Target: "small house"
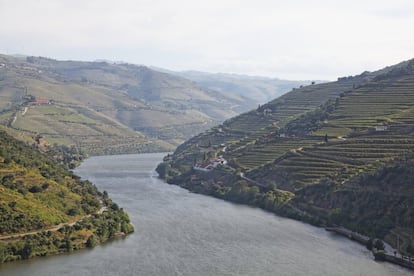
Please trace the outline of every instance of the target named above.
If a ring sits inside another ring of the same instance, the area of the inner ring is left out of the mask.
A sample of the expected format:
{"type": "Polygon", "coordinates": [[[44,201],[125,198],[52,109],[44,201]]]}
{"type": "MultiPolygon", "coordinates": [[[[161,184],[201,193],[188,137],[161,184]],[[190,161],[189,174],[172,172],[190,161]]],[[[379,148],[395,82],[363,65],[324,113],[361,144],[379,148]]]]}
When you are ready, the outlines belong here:
{"type": "Polygon", "coordinates": [[[375,131],[385,131],[389,128],[387,126],[383,125],[381,126],[375,126],[375,131]]]}
{"type": "Polygon", "coordinates": [[[220,157],[216,158],[212,158],[206,162],[201,163],[197,163],[193,168],[195,170],[199,171],[208,172],[214,169],[219,165],[223,165],[227,164],[227,162],[224,158],[220,157]]]}

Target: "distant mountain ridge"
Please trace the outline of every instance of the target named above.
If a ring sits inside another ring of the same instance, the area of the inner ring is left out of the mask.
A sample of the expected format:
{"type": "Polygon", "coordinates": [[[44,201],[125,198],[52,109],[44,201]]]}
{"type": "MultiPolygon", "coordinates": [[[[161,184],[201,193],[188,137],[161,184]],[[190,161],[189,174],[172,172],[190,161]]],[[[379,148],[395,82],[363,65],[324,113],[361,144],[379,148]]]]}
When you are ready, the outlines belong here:
{"type": "Polygon", "coordinates": [[[307,85],[313,82],[318,83],[325,82],[327,81],[319,81],[303,80],[299,81],[293,80],[287,80],[258,76],[253,76],[237,74],[221,73],[210,73],[198,71],[185,71],[175,72],[177,71],[163,70],[166,72],[173,74],[192,80],[201,86],[228,94],[230,93],[238,95],[247,99],[251,102],[251,108],[255,108],[259,104],[265,103],[280,96],[294,88],[299,88],[300,86],[307,85]]]}
{"type": "Polygon", "coordinates": [[[188,138],[226,119],[256,107],[250,99],[234,93],[225,93],[202,87],[193,81],[177,76],[153,70],[147,67],[124,63],[61,61],[40,57],[15,57],[0,55],[0,122],[11,130],[27,136],[41,135],[48,143],[75,144],[89,153],[94,154],[157,151],[167,151],[188,138]],[[35,100],[30,103],[22,99],[27,96],[33,96],[35,100]],[[42,99],[48,104],[42,104],[36,99],[42,99]]]}

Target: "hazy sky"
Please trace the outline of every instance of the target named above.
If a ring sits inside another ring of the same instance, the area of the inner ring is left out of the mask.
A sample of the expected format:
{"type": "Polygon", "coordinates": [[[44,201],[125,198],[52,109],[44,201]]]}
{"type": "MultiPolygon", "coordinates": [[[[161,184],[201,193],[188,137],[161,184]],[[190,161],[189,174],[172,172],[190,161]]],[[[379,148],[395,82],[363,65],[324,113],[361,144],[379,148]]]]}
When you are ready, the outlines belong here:
{"type": "Polygon", "coordinates": [[[335,79],[339,76],[358,74],[365,70],[374,70],[414,57],[414,0],[315,0],[244,0],[116,0],[0,0],[0,52],[7,54],[18,53],[62,59],[85,60],[108,59],[161,67],[176,70],[200,70],[212,72],[242,73],[292,79],[335,79]]]}

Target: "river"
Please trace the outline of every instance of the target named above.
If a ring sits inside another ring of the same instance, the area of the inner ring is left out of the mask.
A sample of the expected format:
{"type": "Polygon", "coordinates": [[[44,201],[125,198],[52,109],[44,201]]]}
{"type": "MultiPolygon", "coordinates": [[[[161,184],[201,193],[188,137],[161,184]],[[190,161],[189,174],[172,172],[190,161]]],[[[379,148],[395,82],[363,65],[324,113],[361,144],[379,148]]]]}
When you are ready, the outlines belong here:
{"type": "Polygon", "coordinates": [[[388,263],[375,262],[370,252],[358,244],[324,230],[296,221],[279,217],[255,208],[230,203],[210,197],[191,193],[177,186],[169,185],[157,178],[154,168],[162,159],[163,154],[143,154],[93,157],[85,161],[76,171],[78,175],[95,183],[101,191],[106,190],[112,199],[128,212],[135,227],[135,232],[127,237],[96,247],[58,256],[52,256],[0,265],[0,275],[54,275],[145,275],[340,275],[413,275],[412,272],[388,263]]]}

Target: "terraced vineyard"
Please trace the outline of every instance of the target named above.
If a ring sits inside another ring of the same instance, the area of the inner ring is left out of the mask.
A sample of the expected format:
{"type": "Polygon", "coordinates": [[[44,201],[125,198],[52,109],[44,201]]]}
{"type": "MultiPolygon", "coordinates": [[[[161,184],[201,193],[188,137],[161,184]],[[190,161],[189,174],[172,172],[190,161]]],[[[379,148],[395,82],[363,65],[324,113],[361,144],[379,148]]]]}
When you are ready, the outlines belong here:
{"type": "Polygon", "coordinates": [[[408,76],[389,83],[389,81],[383,81],[364,86],[349,93],[338,99],[336,109],[329,117],[329,122],[327,128],[320,129],[317,133],[321,133],[325,132],[332,136],[328,128],[347,128],[349,133],[359,129],[363,130],[377,126],[390,125],[404,127],[411,125],[414,120],[414,95],[413,91],[414,83],[414,77],[408,76]]]}
{"type": "Polygon", "coordinates": [[[90,154],[96,154],[170,151],[186,139],[219,123],[226,119],[252,108],[252,102],[245,97],[206,89],[189,80],[169,74],[156,71],[146,67],[123,63],[61,61],[39,57],[17,57],[0,55],[0,125],[13,128],[7,131],[14,134],[17,129],[27,139],[34,135],[41,135],[49,145],[57,144],[83,146],[82,150],[90,154]]]}
{"type": "Polygon", "coordinates": [[[335,182],[342,183],[358,175],[372,173],[380,167],[398,158],[414,156],[414,136],[386,135],[366,135],[359,137],[351,138],[344,141],[329,142],[327,143],[309,145],[294,152],[266,166],[251,171],[248,175],[255,179],[260,179],[261,182],[269,182],[274,181],[281,184],[284,188],[292,191],[303,188],[307,185],[318,184],[321,179],[330,179],[335,182]]]}
{"type": "Polygon", "coordinates": [[[91,110],[79,110],[81,107],[73,107],[62,104],[57,104],[53,105],[31,106],[17,112],[14,121],[9,124],[9,128],[25,133],[30,136],[34,136],[40,133],[43,136],[47,137],[47,142],[51,144],[74,144],[80,149],[86,150],[90,154],[105,154],[140,151],[145,151],[158,148],[162,151],[162,142],[158,141],[152,144],[145,136],[126,127],[113,120],[91,110]]]}
{"type": "Polygon", "coordinates": [[[245,148],[239,148],[238,150],[231,153],[232,160],[238,164],[242,169],[247,171],[271,162],[277,160],[290,151],[296,152],[306,145],[311,145],[316,141],[312,140],[295,139],[283,138],[278,138],[277,143],[267,144],[255,144],[250,145],[245,148]]]}
{"type": "MultiPolygon", "coordinates": [[[[176,155],[181,154],[185,155],[185,151],[196,150],[199,145],[213,145],[218,146],[225,143],[226,149],[226,156],[238,155],[238,152],[242,152],[245,147],[249,144],[249,150],[254,152],[256,141],[273,136],[278,135],[280,130],[290,121],[316,108],[327,101],[334,98],[358,85],[365,83],[376,75],[364,74],[360,76],[340,79],[336,82],[306,86],[298,89],[295,89],[279,98],[264,105],[258,107],[257,110],[242,114],[226,121],[222,125],[213,128],[189,140],[177,148],[176,155]]],[[[291,147],[287,146],[287,150],[294,149],[298,145],[291,147]]],[[[251,169],[253,164],[249,164],[245,168],[251,169]]],[[[278,153],[274,151],[276,157],[278,153]]],[[[308,144],[308,141],[303,144],[308,144]]]]}
{"type": "Polygon", "coordinates": [[[246,113],[226,121],[223,125],[228,132],[237,134],[240,133],[251,136],[256,137],[276,129],[282,128],[287,122],[300,116],[300,115],[312,110],[329,100],[338,96],[342,93],[349,90],[354,86],[365,82],[365,78],[355,77],[356,78],[345,79],[337,82],[306,86],[298,89],[295,89],[289,93],[284,95],[277,99],[259,107],[256,111],[246,113]]]}
{"type": "MultiPolygon", "coordinates": [[[[296,145],[304,149],[267,166],[264,170],[270,170],[264,178],[263,173],[250,172],[252,176],[262,174],[261,181],[269,181],[274,178],[273,174],[277,174],[280,182],[286,186],[287,182],[291,183],[293,191],[307,185],[318,183],[321,179],[328,178],[341,182],[348,180],[357,175],[369,173],[399,157],[412,154],[414,139],[412,126],[414,103],[414,78],[409,75],[392,81],[386,80],[369,84],[343,94],[337,98],[333,112],[329,113],[322,127],[310,133],[308,139],[302,140],[309,142],[310,137],[319,137],[326,135],[334,140],[327,143],[303,143],[296,145]],[[339,133],[341,134],[339,138],[335,136],[339,133]],[[346,134],[350,137],[343,138],[346,134]]],[[[257,151],[257,155],[261,155],[261,151],[257,151]]]]}
{"type": "MultiPolygon", "coordinates": [[[[268,209],[268,203],[264,204],[261,200],[270,190],[287,191],[295,194],[286,206],[294,206],[287,210],[280,206],[271,210],[296,217],[306,218],[303,214],[314,216],[311,220],[326,223],[341,223],[355,230],[385,238],[395,244],[395,235],[391,234],[391,228],[406,236],[414,231],[413,221],[401,202],[414,201],[413,189],[408,185],[394,181],[391,175],[403,165],[404,174],[411,174],[411,168],[406,166],[414,157],[414,59],[373,73],[367,72],[355,77],[342,78],[332,83],[307,86],[293,91],[248,113],[231,119],[218,126],[191,139],[179,147],[166,161],[170,169],[166,175],[170,183],[189,181],[186,188],[203,186],[204,192],[226,198],[226,191],[240,190],[240,181],[249,181],[249,186],[258,188],[257,205],[268,209]],[[210,182],[196,182],[197,176],[190,168],[195,156],[208,156],[222,155],[229,163],[231,178],[212,174],[210,182]],[[363,181],[373,178],[382,185],[370,184],[369,188],[363,181]],[[398,209],[402,217],[390,217],[398,209]],[[384,175],[385,181],[379,176],[384,175]]],[[[404,240],[406,245],[414,241],[404,240]]]]}
{"type": "Polygon", "coordinates": [[[292,119],[296,118],[300,115],[313,110],[329,100],[337,97],[341,94],[352,89],[355,85],[359,85],[365,83],[366,79],[358,76],[358,77],[343,79],[336,82],[326,83],[315,85],[306,86],[302,88],[294,90],[267,104],[262,107],[264,109],[268,108],[272,110],[272,118],[278,121],[278,125],[281,127],[292,119]]]}

